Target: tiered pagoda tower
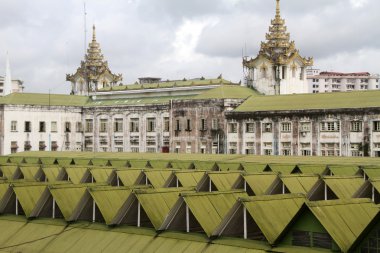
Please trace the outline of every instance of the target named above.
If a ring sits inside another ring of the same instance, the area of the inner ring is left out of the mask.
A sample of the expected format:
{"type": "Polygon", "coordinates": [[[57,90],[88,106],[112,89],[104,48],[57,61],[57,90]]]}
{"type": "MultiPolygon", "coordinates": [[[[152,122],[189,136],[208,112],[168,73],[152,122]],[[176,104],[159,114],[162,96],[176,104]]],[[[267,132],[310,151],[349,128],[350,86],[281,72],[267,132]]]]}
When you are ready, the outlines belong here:
{"type": "Polygon", "coordinates": [[[93,35],[91,43],[89,43],[89,47],[85,56],[85,60],[80,62],[82,63],[74,75],[67,74],[66,80],[71,82],[72,86],[72,90],[71,93],[77,95],[88,95],[93,92],[95,92],[99,89],[111,86],[111,87],[116,85],[123,80],[121,74],[116,75],[111,72],[108,66],[108,62],[104,61],[104,57],[101,51],[99,43],[96,40],[96,35],[95,26],[93,26],[93,35]]]}
{"type": "Polygon", "coordinates": [[[281,18],[280,7],[280,0],[276,0],[277,3],[275,19],[271,20],[271,25],[269,28],[269,33],[266,34],[266,41],[261,43],[261,47],[259,53],[256,58],[249,59],[246,57],[242,60],[246,75],[246,85],[256,89],[260,92],[269,95],[274,95],[300,93],[308,93],[308,84],[306,78],[306,68],[313,65],[313,58],[305,58],[301,56],[295,46],[295,42],[290,40],[290,36],[285,25],[285,20],[281,18]]]}

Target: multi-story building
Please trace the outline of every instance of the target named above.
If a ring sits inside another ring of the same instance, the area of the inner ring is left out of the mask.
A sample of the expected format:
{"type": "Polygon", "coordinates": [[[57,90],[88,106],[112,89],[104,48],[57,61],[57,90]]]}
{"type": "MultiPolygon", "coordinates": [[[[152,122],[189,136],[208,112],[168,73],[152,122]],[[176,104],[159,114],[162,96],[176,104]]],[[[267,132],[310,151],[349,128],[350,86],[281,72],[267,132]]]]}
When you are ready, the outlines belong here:
{"type": "MultiPolygon", "coordinates": [[[[23,92],[24,90],[23,81],[19,79],[13,79],[11,80],[12,88],[12,92],[23,92]]],[[[5,79],[3,76],[0,76],[0,96],[3,96],[4,83],[5,79]]]]}
{"type": "Polygon", "coordinates": [[[307,69],[307,78],[309,85],[309,93],[339,92],[351,91],[376,90],[380,90],[379,83],[380,75],[377,74],[373,75],[367,72],[350,73],[328,72],[326,71],[322,72],[318,69],[307,69]]]}

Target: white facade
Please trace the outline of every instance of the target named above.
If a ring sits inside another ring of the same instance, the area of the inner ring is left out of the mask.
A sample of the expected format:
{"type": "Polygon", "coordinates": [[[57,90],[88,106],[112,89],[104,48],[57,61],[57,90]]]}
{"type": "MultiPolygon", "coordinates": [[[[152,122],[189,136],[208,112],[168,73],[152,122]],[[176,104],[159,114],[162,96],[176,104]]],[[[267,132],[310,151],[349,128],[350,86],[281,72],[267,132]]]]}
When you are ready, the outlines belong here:
{"type": "Polygon", "coordinates": [[[379,83],[380,75],[377,74],[373,75],[367,72],[351,73],[327,72],[328,71],[322,72],[317,69],[308,69],[307,72],[308,89],[308,93],[314,93],[337,92],[355,91],[374,90],[379,90],[380,88],[379,83]]]}
{"type": "MultiPolygon", "coordinates": [[[[18,79],[13,79],[12,82],[12,93],[19,92],[23,92],[24,88],[23,83],[23,81],[18,79]]],[[[4,78],[4,77],[0,76],[0,96],[3,96],[4,78]]]]}
{"type": "Polygon", "coordinates": [[[51,107],[46,106],[8,105],[4,105],[3,116],[3,126],[4,128],[2,136],[1,154],[8,154],[16,152],[29,151],[81,151],[82,142],[82,135],[81,130],[75,127],[82,121],[81,108],[63,106],[51,107]]]}

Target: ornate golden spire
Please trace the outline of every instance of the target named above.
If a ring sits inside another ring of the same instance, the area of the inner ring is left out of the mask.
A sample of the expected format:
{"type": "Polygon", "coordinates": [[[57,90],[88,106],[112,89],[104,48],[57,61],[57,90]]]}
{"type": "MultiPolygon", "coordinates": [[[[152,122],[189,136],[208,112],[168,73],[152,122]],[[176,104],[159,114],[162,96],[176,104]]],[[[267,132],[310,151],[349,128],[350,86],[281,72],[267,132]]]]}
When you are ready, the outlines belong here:
{"type": "Polygon", "coordinates": [[[96,41],[96,32],[95,23],[93,26],[93,39],[91,40],[96,41]]]}
{"type": "MultiPolygon", "coordinates": [[[[290,35],[287,31],[287,27],[285,25],[285,20],[281,18],[280,5],[280,0],[276,0],[276,11],[275,18],[271,21],[271,25],[269,28],[269,33],[266,34],[266,42],[261,43],[260,55],[265,55],[271,59],[275,64],[280,65],[285,64],[291,56],[299,52],[295,47],[294,41],[290,41],[290,35]]],[[[312,60],[309,62],[307,58],[304,63],[312,65],[312,60]]]]}
{"type": "Polygon", "coordinates": [[[275,0],[277,1],[276,8],[276,19],[277,17],[280,18],[280,0],[275,0]]]}

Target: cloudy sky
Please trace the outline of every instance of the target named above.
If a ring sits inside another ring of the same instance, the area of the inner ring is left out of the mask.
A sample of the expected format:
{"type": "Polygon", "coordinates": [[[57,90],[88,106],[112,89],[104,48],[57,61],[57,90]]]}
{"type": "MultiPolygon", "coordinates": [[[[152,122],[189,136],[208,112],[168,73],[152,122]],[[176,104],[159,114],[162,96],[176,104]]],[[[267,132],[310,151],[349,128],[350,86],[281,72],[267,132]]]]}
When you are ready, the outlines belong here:
{"type": "MultiPolygon", "coordinates": [[[[222,73],[225,78],[237,82],[242,79],[241,54],[246,44],[248,56],[256,56],[259,49],[260,41],[264,40],[269,24],[275,13],[275,0],[86,0],[87,16],[88,42],[91,36],[91,27],[94,22],[97,28],[97,38],[113,72],[122,73],[126,84],[135,82],[140,76],[155,76],[170,79],[194,78],[203,76],[213,78],[222,73]]],[[[69,93],[69,84],[65,80],[66,73],[74,73],[83,57],[84,51],[84,29],[83,0],[0,0],[0,75],[4,75],[6,52],[9,52],[13,77],[24,80],[27,92],[44,92],[69,93]]],[[[303,56],[314,56],[315,66],[323,70],[348,71],[367,71],[380,74],[380,16],[377,12],[380,8],[380,0],[281,0],[282,15],[285,19],[292,39],[303,56]]]]}

